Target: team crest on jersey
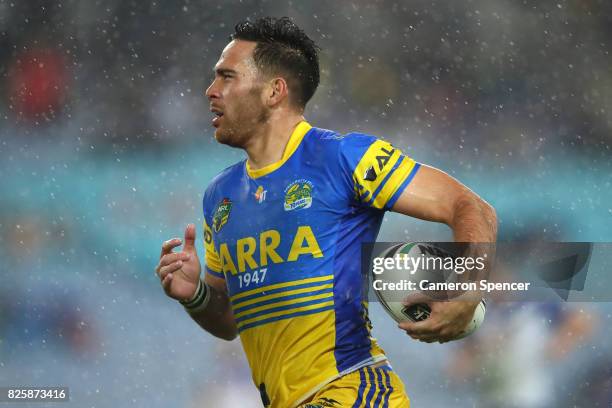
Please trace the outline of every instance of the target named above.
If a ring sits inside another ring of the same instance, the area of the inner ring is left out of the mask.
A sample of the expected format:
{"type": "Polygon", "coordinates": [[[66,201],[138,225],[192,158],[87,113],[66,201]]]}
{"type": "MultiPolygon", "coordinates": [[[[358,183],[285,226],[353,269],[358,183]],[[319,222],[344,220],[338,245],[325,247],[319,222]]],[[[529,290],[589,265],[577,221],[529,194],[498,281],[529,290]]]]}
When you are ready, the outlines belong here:
{"type": "Polygon", "coordinates": [[[232,205],[232,201],[228,198],[224,198],[219,204],[216,209],[213,218],[213,228],[215,232],[219,232],[222,227],[227,223],[230,213],[232,205]]]}
{"type": "Polygon", "coordinates": [[[291,183],[286,187],[285,192],[284,207],[285,211],[290,211],[300,209],[306,209],[312,206],[312,202],[313,184],[309,181],[304,179],[300,179],[291,183]]]}

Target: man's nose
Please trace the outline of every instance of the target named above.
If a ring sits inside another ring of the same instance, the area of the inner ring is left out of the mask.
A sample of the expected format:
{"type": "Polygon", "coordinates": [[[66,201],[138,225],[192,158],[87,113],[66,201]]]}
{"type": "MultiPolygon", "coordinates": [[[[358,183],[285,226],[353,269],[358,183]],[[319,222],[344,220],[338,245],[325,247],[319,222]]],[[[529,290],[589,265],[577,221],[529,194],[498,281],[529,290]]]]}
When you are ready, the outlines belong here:
{"type": "Polygon", "coordinates": [[[219,98],[220,96],[218,89],[215,85],[217,81],[213,79],[213,81],[206,90],[205,94],[208,99],[219,98]]]}

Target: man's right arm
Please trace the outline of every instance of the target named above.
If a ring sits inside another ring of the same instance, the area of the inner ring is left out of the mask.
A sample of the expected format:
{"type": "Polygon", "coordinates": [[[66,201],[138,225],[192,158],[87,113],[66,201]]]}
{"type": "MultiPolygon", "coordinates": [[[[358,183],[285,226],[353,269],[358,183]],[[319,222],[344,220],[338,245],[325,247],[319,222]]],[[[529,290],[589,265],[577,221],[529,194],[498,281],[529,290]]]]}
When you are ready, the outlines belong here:
{"type": "Polygon", "coordinates": [[[210,290],[210,299],[207,305],[203,310],[194,312],[188,311],[189,315],[200,327],[217,337],[230,341],[236,338],[238,333],[235,321],[227,292],[225,281],[206,272],[204,281],[207,285],[207,290],[210,290]]]}
{"type": "MultiPolygon", "coordinates": [[[[202,268],[195,247],[196,233],[194,224],[190,224],[186,227],[184,241],[178,238],[171,239],[163,243],[159,262],[156,268],[156,273],[159,277],[163,288],[166,295],[181,302],[192,318],[204,329],[217,337],[228,340],[234,339],[237,335],[237,329],[227,291],[225,280],[205,271],[204,284],[206,292],[198,291],[202,268]],[[181,252],[174,252],[174,250],[182,244],[184,244],[181,252]],[[207,297],[206,305],[202,300],[207,297]],[[198,296],[206,293],[206,296],[198,296]],[[198,299],[194,303],[194,297],[198,299]]],[[[210,252],[207,254],[208,262],[215,265],[213,248],[209,248],[210,252]]]]}

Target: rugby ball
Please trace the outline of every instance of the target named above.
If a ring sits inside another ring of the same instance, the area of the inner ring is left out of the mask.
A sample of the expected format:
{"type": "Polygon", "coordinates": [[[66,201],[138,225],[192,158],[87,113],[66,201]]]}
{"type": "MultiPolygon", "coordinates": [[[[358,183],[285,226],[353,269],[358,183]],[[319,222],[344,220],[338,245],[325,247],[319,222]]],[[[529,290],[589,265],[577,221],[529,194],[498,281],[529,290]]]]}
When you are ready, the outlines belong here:
{"type": "MultiPolygon", "coordinates": [[[[405,306],[402,300],[415,292],[420,292],[435,301],[452,300],[445,291],[424,291],[420,289],[420,282],[424,280],[431,283],[452,282],[456,277],[453,271],[442,270],[434,268],[424,268],[420,266],[406,268],[407,265],[416,265],[409,258],[421,258],[421,264],[425,266],[424,259],[439,257],[453,257],[449,253],[438,247],[429,243],[403,243],[387,248],[378,255],[378,260],[373,257],[373,266],[379,265],[379,269],[372,267],[372,286],[377,297],[389,315],[398,323],[408,321],[422,321],[429,317],[431,310],[427,303],[405,306]],[[396,262],[389,261],[384,265],[384,260],[391,258],[396,262]],[[382,273],[380,265],[384,266],[382,273]]],[[[486,303],[483,298],[477,306],[471,319],[465,330],[452,340],[459,340],[469,335],[478,329],[484,320],[486,309],[486,303]]]]}

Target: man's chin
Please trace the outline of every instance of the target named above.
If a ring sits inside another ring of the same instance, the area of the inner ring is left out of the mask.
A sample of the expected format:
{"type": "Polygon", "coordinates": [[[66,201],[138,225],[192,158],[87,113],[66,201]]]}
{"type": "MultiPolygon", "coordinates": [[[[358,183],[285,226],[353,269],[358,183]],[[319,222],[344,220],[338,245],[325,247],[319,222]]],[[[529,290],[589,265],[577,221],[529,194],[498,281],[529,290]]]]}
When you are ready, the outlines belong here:
{"type": "Polygon", "coordinates": [[[221,144],[227,145],[233,147],[240,147],[240,143],[237,143],[237,139],[232,132],[228,132],[220,128],[216,128],[215,131],[214,136],[217,142],[221,144]]]}
{"type": "Polygon", "coordinates": [[[228,139],[228,135],[223,130],[219,128],[215,128],[214,135],[215,138],[218,143],[220,143],[225,144],[227,139],[228,139]]]}

